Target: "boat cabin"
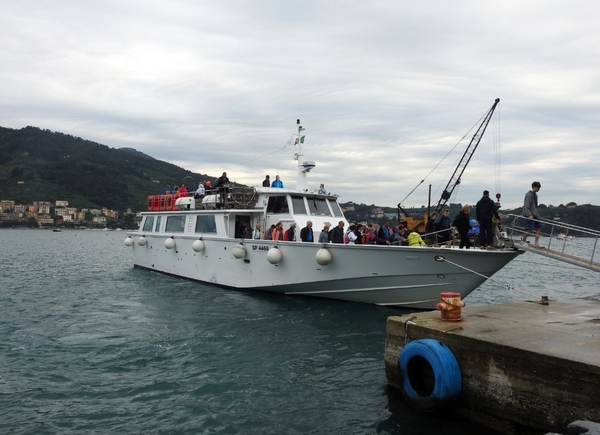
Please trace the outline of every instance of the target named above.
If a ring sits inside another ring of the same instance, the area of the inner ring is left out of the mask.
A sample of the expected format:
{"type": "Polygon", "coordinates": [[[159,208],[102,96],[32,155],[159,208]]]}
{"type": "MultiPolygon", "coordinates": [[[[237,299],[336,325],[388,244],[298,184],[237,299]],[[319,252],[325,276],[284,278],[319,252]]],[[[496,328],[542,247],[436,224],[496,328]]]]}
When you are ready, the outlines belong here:
{"type": "Polygon", "coordinates": [[[241,238],[243,230],[247,225],[253,230],[259,223],[263,232],[273,224],[282,223],[286,231],[292,223],[296,223],[296,238],[299,242],[299,230],[312,220],[314,237],[316,241],[326,222],[333,228],[342,220],[347,228],[347,222],[335,195],[321,194],[317,192],[300,192],[286,189],[261,187],[253,188],[227,188],[224,193],[212,193],[199,200],[189,196],[165,195],[155,195],[148,198],[149,212],[143,214],[140,230],[146,233],[152,232],[167,233],[183,233],[207,235],[229,238],[241,238]]]}

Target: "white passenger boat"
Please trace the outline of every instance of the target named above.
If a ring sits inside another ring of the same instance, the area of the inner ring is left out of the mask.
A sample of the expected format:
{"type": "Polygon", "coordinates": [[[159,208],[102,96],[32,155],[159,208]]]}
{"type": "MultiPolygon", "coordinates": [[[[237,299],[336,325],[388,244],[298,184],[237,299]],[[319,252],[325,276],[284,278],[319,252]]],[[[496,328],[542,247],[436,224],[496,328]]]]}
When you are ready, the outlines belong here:
{"type": "MultiPolygon", "coordinates": [[[[314,240],[318,240],[320,231],[327,221],[333,229],[341,220],[347,230],[348,224],[335,195],[322,194],[310,188],[306,174],[316,166],[314,162],[304,160],[298,143],[296,189],[264,187],[227,189],[222,195],[208,195],[200,201],[190,197],[170,198],[165,194],[148,198],[149,211],[144,212],[139,230],[128,234],[125,244],[131,248],[134,266],[233,289],[267,291],[291,295],[311,296],[384,305],[422,309],[434,309],[442,292],[457,292],[464,298],[523,251],[512,248],[491,250],[375,245],[325,244],[291,241],[241,239],[243,226],[260,224],[263,230],[282,221],[286,230],[293,221],[297,226],[297,235],[309,220],[313,222],[314,240]]],[[[298,125],[299,136],[303,129],[298,125]]]]}

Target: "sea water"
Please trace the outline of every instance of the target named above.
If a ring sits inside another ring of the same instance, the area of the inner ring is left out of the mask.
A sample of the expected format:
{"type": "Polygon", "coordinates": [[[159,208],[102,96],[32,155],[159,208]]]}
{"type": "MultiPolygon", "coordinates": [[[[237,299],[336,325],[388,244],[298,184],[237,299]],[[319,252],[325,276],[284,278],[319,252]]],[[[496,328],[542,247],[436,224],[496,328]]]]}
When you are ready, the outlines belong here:
{"type": "MultiPolygon", "coordinates": [[[[96,231],[0,230],[0,433],[25,434],[139,433],[152,434],[477,434],[493,432],[449,415],[423,413],[410,408],[395,391],[386,387],[383,359],[386,317],[409,311],[314,298],[229,290],[133,268],[129,248],[124,246],[125,231],[96,231]]],[[[508,289],[507,284],[558,299],[598,294],[596,274],[528,253],[518,258],[465,300],[469,306],[527,299],[520,293],[508,289]]]]}

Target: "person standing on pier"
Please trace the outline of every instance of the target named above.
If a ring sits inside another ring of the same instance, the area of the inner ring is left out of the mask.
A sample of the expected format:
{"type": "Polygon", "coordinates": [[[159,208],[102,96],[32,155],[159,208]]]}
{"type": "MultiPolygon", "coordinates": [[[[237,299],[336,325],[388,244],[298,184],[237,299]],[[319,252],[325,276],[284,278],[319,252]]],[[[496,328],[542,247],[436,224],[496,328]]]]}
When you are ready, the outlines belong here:
{"type": "Polygon", "coordinates": [[[539,247],[539,240],[542,228],[542,224],[539,220],[539,215],[537,210],[538,202],[538,197],[537,193],[541,188],[541,183],[535,180],[532,184],[532,189],[525,194],[523,210],[522,215],[524,219],[523,226],[525,230],[522,237],[521,244],[527,244],[527,238],[532,230],[536,230],[534,242],[534,247],[539,247]]]}

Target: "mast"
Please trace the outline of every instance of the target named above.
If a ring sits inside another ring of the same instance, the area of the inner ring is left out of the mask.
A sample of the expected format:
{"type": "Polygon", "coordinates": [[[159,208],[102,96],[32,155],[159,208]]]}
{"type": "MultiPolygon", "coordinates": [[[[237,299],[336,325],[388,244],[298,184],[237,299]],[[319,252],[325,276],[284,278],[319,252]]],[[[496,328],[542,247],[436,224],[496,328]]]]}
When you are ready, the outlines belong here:
{"type": "Polygon", "coordinates": [[[496,98],[494,103],[485,116],[482,122],[471,140],[454,172],[442,194],[440,199],[435,208],[436,212],[441,212],[447,202],[450,198],[456,186],[460,184],[462,175],[481,140],[484,134],[495,109],[500,100],[499,98],[496,98]]]}
{"type": "Polygon", "coordinates": [[[298,151],[295,156],[295,158],[298,162],[297,177],[297,183],[296,187],[298,192],[308,192],[309,188],[307,174],[310,170],[316,166],[315,161],[304,161],[304,157],[302,153],[301,146],[304,141],[304,135],[301,133],[305,130],[300,124],[300,119],[297,119],[296,123],[298,127],[298,137],[296,140],[298,147],[298,151]]]}

